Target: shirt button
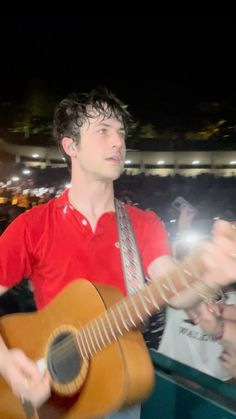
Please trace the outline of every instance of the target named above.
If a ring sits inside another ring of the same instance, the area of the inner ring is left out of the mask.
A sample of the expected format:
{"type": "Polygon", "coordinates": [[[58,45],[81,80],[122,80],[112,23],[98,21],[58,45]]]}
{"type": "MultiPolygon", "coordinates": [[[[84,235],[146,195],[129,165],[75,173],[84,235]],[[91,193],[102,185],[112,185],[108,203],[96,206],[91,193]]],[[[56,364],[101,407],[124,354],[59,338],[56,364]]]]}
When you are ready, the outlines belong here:
{"type": "Polygon", "coordinates": [[[82,223],[85,227],[87,224],[87,223],[86,219],[84,219],[83,218],[82,223]]]}

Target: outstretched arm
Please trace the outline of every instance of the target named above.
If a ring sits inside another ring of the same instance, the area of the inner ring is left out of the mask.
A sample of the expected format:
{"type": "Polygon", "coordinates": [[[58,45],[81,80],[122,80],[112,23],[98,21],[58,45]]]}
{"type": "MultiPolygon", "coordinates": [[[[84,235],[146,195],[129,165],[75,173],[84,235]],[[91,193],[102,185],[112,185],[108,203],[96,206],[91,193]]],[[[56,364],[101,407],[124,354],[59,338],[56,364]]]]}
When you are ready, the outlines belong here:
{"type": "MultiPolygon", "coordinates": [[[[236,240],[235,242],[236,231],[230,223],[220,220],[214,224],[212,240],[202,244],[201,248],[200,257],[204,266],[205,271],[197,283],[197,288],[205,294],[207,294],[210,290],[217,291],[221,287],[235,281],[236,277],[236,240]]],[[[176,269],[174,261],[168,256],[163,256],[152,261],[148,268],[148,273],[151,279],[156,279],[162,276],[168,276],[168,273],[176,269]]],[[[178,308],[188,309],[195,305],[201,298],[201,292],[196,292],[190,289],[187,289],[180,292],[178,296],[172,298],[170,304],[178,308]]]]}

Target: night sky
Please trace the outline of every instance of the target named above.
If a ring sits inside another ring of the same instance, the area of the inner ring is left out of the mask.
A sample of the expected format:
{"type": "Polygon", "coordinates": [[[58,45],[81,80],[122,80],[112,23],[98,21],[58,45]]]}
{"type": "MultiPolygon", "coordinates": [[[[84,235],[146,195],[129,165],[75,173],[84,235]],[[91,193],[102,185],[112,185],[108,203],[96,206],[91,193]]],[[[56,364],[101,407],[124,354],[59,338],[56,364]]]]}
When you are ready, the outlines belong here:
{"type": "Polygon", "coordinates": [[[0,22],[0,47],[1,55],[0,78],[0,102],[11,101],[15,103],[22,101],[34,85],[48,95],[54,95],[58,100],[71,91],[87,91],[99,85],[104,85],[111,89],[128,105],[136,117],[146,122],[153,122],[162,126],[192,124],[197,113],[199,104],[207,102],[221,102],[225,112],[229,112],[231,119],[236,112],[236,93],[235,34],[234,21],[225,20],[152,20],[130,19],[90,20],[76,17],[76,19],[5,19],[0,22]]]}

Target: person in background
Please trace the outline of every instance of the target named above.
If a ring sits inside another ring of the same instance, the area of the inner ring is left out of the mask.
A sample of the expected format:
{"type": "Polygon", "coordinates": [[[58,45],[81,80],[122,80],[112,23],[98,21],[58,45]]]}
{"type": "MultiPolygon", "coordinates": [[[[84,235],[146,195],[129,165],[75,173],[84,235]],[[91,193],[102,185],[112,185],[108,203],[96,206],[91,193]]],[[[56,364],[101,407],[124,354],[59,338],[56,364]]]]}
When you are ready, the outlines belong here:
{"type": "MultiPolygon", "coordinates": [[[[71,188],[65,191],[61,196],[22,214],[13,221],[0,238],[0,292],[3,293],[23,278],[27,278],[32,282],[37,309],[47,306],[64,287],[76,278],[88,278],[89,280],[116,287],[126,296],[127,292],[123,275],[115,210],[113,181],[119,177],[123,170],[125,158],[125,141],[133,124],[132,118],[123,103],[112,93],[105,89],[93,91],[87,94],[72,94],[62,100],[55,109],[54,120],[54,136],[68,164],[71,175],[71,188]]],[[[145,276],[156,282],[161,275],[166,275],[176,267],[171,258],[167,234],[160,218],[152,210],[145,211],[130,205],[126,206],[135,234],[145,276]]],[[[11,387],[15,395],[26,399],[36,406],[41,405],[50,395],[50,377],[48,372],[41,373],[36,363],[31,360],[18,348],[9,350],[2,339],[0,345],[0,373],[11,387]]],[[[232,257],[236,252],[236,244],[231,238],[231,225],[222,222],[215,225],[213,232],[213,241],[204,244],[202,256],[205,272],[200,281],[196,278],[202,291],[217,290],[220,285],[224,285],[236,277],[236,260],[232,257]]],[[[188,309],[199,300],[199,296],[195,291],[186,289],[170,300],[170,304],[188,309]]],[[[134,406],[113,414],[113,418],[140,418],[140,406],[134,406]]]]}
{"type": "Polygon", "coordinates": [[[208,304],[202,304],[195,308],[189,309],[189,316],[195,324],[199,325],[206,334],[216,340],[220,344],[219,361],[223,368],[227,370],[230,377],[236,378],[236,311],[235,290],[231,288],[226,294],[229,300],[223,301],[216,305],[208,304]]]}
{"type": "MultiPolygon", "coordinates": [[[[226,369],[224,364],[219,360],[222,350],[222,343],[218,331],[208,334],[205,328],[201,328],[202,324],[198,322],[199,315],[203,316],[202,321],[204,326],[204,320],[207,324],[211,315],[208,310],[209,305],[202,302],[197,304],[188,310],[177,310],[173,307],[168,306],[166,309],[166,321],[163,335],[158,350],[158,352],[175,360],[216,378],[226,381],[232,378],[232,371],[226,369]]],[[[199,241],[186,240],[189,238],[194,238],[194,233],[197,237],[198,231],[192,227],[198,211],[194,211],[192,206],[185,204],[179,211],[177,235],[173,242],[173,254],[176,259],[181,259],[189,253],[194,251],[199,244],[199,241]]],[[[227,292],[226,291],[220,296],[217,306],[230,304],[236,304],[236,294],[234,290],[227,292]]]]}

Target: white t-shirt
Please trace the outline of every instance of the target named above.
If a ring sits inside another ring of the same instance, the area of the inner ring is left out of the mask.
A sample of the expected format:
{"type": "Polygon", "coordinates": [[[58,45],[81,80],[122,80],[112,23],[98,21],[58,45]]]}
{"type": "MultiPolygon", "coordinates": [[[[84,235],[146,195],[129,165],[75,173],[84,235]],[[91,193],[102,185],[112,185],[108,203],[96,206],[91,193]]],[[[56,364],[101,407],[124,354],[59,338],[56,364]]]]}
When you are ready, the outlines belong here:
{"type": "MultiPolygon", "coordinates": [[[[200,326],[192,324],[187,314],[184,310],[177,310],[167,306],[166,319],[166,324],[158,352],[182,363],[199,370],[209,375],[224,381],[228,380],[232,378],[232,374],[222,366],[221,362],[218,359],[222,351],[222,346],[219,341],[215,341],[212,337],[202,330],[200,326]]],[[[236,292],[228,292],[226,304],[236,304],[236,292]]]]}

